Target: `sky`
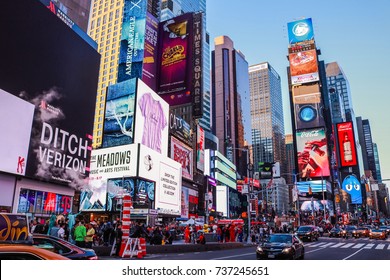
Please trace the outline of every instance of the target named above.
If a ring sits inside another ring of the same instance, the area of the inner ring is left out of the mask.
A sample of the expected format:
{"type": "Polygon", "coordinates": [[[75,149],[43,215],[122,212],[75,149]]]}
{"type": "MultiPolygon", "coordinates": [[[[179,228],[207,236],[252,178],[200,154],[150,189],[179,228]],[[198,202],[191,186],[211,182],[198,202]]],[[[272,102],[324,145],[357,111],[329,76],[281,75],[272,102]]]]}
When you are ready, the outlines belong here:
{"type": "Polygon", "coordinates": [[[207,30],[210,34],[210,49],[214,50],[214,38],[223,35],[230,37],[234,43],[234,49],[242,51],[249,65],[267,62],[277,71],[281,78],[284,109],[285,129],[286,134],[292,133],[288,92],[287,73],[288,59],[287,61],[288,44],[287,23],[304,18],[312,18],[316,45],[321,51],[319,58],[326,63],[338,62],[349,81],[352,99],[352,103],[356,117],[369,120],[373,141],[378,147],[382,178],[390,179],[390,114],[390,89],[388,84],[390,79],[390,55],[386,53],[390,50],[390,0],[334,0],[305,2],[301,1],[296,2],[285,0],[262,1],[258,0],[207,0],[207,30]]]}

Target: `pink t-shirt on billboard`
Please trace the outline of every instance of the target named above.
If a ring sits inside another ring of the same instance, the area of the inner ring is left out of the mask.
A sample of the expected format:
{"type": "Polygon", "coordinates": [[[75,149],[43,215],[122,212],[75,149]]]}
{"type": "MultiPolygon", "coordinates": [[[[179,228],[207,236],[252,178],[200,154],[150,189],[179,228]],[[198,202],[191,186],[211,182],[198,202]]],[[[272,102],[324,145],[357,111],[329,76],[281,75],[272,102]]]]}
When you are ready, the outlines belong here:
{"type": "Polygon", "coordinates": [[[160,153],[161,153],[162,132],[167,125],[167,120],[164,114],[163,108],[159,101],[154,99],[150,93],[145,93],[141,98],[138,103],[141,110],[142,116],[145,118],[144,123],[144,127],[142,140],[142,144],[160,153]]]}

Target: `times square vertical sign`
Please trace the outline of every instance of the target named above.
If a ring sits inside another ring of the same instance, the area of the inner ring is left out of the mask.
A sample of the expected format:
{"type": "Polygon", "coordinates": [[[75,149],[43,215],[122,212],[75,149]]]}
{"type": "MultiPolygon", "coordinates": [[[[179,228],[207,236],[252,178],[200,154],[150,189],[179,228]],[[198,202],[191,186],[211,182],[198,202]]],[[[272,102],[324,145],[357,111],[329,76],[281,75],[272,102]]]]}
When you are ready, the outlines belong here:
{"type": "Polygon", "coordinates": [[[203,56],[202,47],[202,13],[195,13],[193,17],[193,26],[194,38],[193,45],[194,43],[193,54],[194,77],[193,82],[193,114],[194,118],[201,118],[203,113],[202,110],[203,106],[202,105],[202,54],[203,56]]]}

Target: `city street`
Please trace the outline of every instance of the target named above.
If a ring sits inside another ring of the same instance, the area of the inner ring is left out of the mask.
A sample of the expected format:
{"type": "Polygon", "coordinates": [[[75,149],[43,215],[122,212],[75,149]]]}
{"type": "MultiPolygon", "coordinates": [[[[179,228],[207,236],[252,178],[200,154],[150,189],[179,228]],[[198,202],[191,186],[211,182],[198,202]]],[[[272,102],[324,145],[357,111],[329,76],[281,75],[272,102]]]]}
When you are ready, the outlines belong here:
{"type": "MultiPolygon", "coordinates": [[[[390,260],[390,239],[382,240],[371,240],[367,238],[353,239],[349,239],[322,237],[316,242],[305,242],[305,260],[390,260]]],[[[256,260],[255,252],[256,246],[252,245],[238,249],[234,249],[214,251],[180,253],[164,254],[147,254],[145,258],[140,260],[256,260]]],[[[116,259],[111,257],[101,257],[100,260],[111,260],[116,259]]]]}

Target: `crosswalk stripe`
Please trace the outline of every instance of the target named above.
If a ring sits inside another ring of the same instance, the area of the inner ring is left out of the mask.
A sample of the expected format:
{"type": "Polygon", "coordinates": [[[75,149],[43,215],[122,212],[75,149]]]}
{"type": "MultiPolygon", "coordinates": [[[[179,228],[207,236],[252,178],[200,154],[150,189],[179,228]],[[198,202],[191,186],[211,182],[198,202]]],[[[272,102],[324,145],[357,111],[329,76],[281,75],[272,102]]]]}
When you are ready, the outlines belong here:
{"type": "Polygon", "coordinates": [[[385,244],[378,244],[375,249],[383,249],[385,246],[385,244]]]}
{"type": "Polygon", "coordinates": [[[331,242],[327,243],[323,245],[322,245],[318,247],[325,248],[334,244],[336,244],[334,242],[331,242]]]}
{"type": "Polygon", "coordinates": [[[376,244],[368,244],[363,248],[366,249],[370,249],[376,244]]]}
{"type": "Polygon", "coordinates": [[[319,243],[313,243],[309,245],[306,245],[306,247],[318,247],[318,246],[326,244],[328,242],[321,242],[319,243]]]}
{"type": "Polygon", "coordinates": [[[351,248],[355,249],[358,249],[366,245],[366,243],[359,243],[351,248]]]}
{"type": "Polygon", "coordinates": [[[347,243],[339,243],[330,247],[332,248],[336,248],[341,246],[347,243]]]}
{"type": "Polygon", "coordinates": [[[354,243],[349,243],[345,245],[340,248],[348,248],[354,245],[354,243]]]}
{"type": "Polygon", "coordinates": [[[389,244],[387,249],[390,250],[390,246],[389,244]]]}

